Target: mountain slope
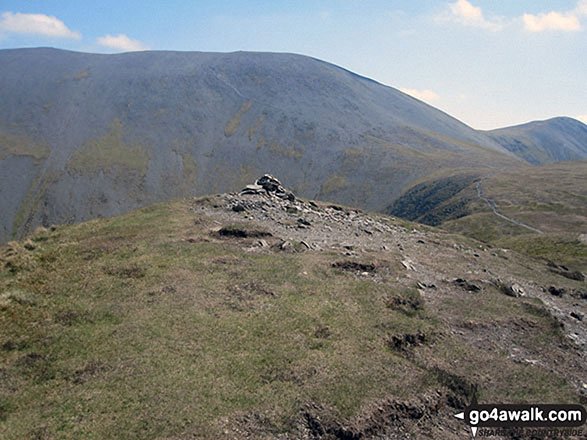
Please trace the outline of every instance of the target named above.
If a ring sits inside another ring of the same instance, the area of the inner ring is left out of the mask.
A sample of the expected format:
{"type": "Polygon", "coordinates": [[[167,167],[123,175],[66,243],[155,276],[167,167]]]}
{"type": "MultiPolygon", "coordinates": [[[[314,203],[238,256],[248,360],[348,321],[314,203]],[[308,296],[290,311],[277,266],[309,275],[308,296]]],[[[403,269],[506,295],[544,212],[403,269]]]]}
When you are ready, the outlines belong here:
{"type": "Polygon", "coordinates": [[[90,218],[115,215],[152,202],[238,189],[263,172],[275,173],[302,195],[337,201],[370,209],[381,209],[397,196],[406,184],[439,169],[517,165],[520,161],[487,135],[474,130],[442,112],[393,89],[324,62],[299,55],[260,53],[139,52],[116,55],[83,54],[52,49],[0,50],[0,179],[11,184],[0,188],[0,242],[32,231],[36,225],[75,222],[90,218]]]}
{"type": "Polygon", "coordinates": [[[562,117],[541,121],[536,121],[521,125],[486,132],[491,138],[516,155],[535,165],[571,160],[581,160],[587,159],[587,125],[575,119],[562,117]]]}
{"type": "Polygon", "coordinates": [[[358,439],[403,438],[460,439],[470,435],[468,426],[453,417],[475,396],[482,403],[575,403],[584,398],[587,332],[578,317],[585,313],[585,284],[553,273],[545,263],[507,251],[489,249],[479,242],[400,220],[333,205],[261,195],[226,194],[151,206],[120,217],[36,231],[27,241],[0,247],[0,437],[4,439],[36,438],[165,439],[358,439]]]}
{"type": "Polygon", "coordinates": [[[577,270],[587,270],[587,251],[582,234],[587,233],[587,161],[569,161],[535,167],[528,166],[514,170],[492,171],[484,175],[463,173],[444,178],[429,179],[410,188],[387,209],[388,213],[442,228],[534,256],[553,260],[577,270]]]}

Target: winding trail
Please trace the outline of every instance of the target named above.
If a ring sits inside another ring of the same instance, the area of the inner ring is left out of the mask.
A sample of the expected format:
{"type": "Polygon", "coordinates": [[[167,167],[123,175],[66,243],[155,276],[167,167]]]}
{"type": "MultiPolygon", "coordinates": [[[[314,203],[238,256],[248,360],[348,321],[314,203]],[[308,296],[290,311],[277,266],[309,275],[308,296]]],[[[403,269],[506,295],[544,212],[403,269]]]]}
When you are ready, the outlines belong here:
{"type": "Polygon", "coordinates": [[[482,200],[486,202],[486,203],[495,215],[505,220],[517,225],[525,228],[532,231],[540,234],[544,234],[544,232],[538,229],[525,224],[516,219],[507,216],[499,212],[496,207],[495,203],[483,196],[483,193],[481,185],[482,181],[486,180],[495,174],[495,173],[488,175],[476,182],[477,196],[482,200]]]}

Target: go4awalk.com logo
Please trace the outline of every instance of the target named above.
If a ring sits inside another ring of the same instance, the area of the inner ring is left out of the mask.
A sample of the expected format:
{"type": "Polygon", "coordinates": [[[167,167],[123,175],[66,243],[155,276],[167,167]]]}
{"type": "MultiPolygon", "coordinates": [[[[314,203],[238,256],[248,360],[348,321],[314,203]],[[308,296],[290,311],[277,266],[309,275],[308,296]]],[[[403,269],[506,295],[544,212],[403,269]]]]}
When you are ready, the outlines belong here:
{"type": "Polygon", "coordinates": [[[535,434],[540,429],[543,434],[547,432],[553,437],[582,436],[586,433],[582,428],[587,419],[587,413],[583,405],[563,404],[478,404],[474,399],[469,406],[462,412],[455,415],[455,417],[462,420],[470,426],[473,437],[489,437],[514,431],[522,435],[526,433],[530,435],[535,434]]]}

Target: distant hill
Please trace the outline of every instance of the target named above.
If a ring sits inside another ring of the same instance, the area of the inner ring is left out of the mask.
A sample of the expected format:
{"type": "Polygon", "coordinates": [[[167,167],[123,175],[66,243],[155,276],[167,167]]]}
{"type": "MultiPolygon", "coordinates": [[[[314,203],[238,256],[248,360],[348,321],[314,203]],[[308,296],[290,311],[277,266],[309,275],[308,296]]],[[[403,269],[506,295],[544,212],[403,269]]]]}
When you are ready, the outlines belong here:
{"type": "Polygon", "coordinates": [[[486,132],[490,137],[508,150],[532,164],[537,165],[562,161],[587,159],[587,125],[575,119],[564,117],[559,117],[543,121],[536,121],[521,125],[486,132]]]}
{"type": "Polygon", "coordinates": [[[407,184],[438,170],[517,166],[521,161],[488,135],[474,130],[446,114],[399,91],[320,60],[293,54],[251,53],[142,52],[113,55],[78,53],[47,48],[0,50],[0,242],[26,234],[39,224],[68,223],[97,217],[112,216],[149,203],[195,195],[236,190],[266,171],[277,175],[298,194],[378,210],[388,205],[407,184]]]}

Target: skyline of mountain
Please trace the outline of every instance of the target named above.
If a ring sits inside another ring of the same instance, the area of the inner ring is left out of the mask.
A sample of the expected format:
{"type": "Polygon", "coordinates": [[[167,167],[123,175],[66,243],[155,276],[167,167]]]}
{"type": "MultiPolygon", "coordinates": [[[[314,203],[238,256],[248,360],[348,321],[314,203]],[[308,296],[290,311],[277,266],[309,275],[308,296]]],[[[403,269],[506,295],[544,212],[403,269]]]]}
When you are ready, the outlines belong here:
{"type": "MultiPolygon", "coordinates": [[[[376,211],[382,211],[413,182],[439,174],[450,175],[466,167],[481,175],[496,167],[518,166],[524,162],[497,141],[496,134],[474,130],[451,116],[400,91],[320,60],[295,54],[261,53],[211,53],[158,51],[103,55],[39,48],[0,51],[0,178],[3,184],[0,193],[0,241],[25,234],[41,224],[77,222],[91,218],[116,215],[149,203],[183,197],[236,190],[266,172],[277,175],[301,196],[330,200],[376,211]]],[[[586,130],[579,130],[575,142],[581,143],[586,130]]]]}

